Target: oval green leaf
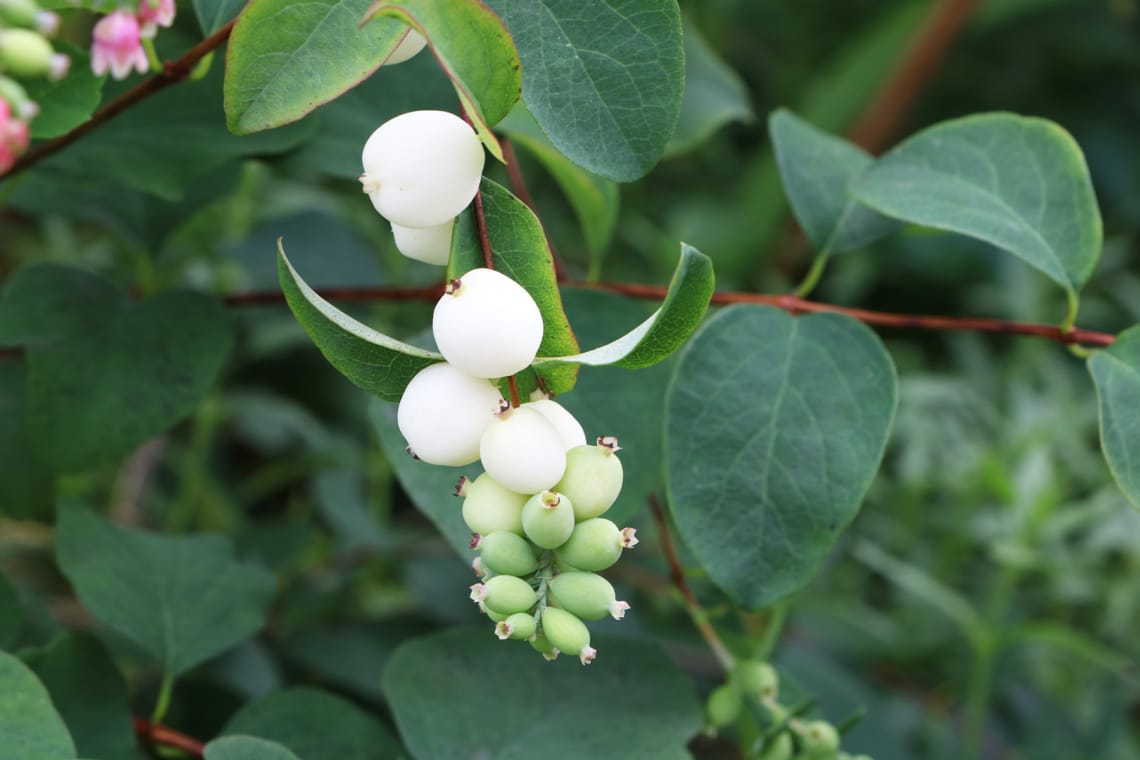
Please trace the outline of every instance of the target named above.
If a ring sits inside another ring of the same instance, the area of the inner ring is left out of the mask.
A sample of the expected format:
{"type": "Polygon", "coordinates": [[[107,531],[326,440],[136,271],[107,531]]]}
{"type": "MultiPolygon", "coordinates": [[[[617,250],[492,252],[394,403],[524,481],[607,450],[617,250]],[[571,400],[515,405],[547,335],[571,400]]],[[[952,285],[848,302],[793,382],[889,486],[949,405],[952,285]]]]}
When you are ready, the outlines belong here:
{"type": "Polygon", "coordinates": [[[1097,391],[1102,449],[1114,478],[1126,497],[1133,506],[1140,508],[1140,326],[1135,326],[1120,334],[1109,348],[1094,353],[1089,357],[1087,364],[1097,391]]]}
{"type": "Polygon", "coordinates": [[[565,363],[599,366],[610,365],[630,369],[649,367],[666,358],[682,346],[700,324],[712,296],[715,282],[711,260],[691,246],[681,243],[681,256],[661,307],[632,331],[605,345],[577,355],[537,359],[534,366],[541,371],[546,366],[565,363]]]}
{"type": "Polygon", "coordinates": [[[690,757],[684,745],[701,727],[701,709],[689,681],[651,639],[606,639],[594,642],[599,658],[587,668],[548,663],[524,643],[496,641],[490,620],[483,627],[456,629],[410,641],[395,650],[384,672],[381,684],[412,757],[436,760],[469,760],[473,758],[517,758],[542,756],[543,760],[626,760],[637,757],[671,760],[690,757]],[[473,695],[495,695],[491,698],[473,701],[473,695]]]}
{"type": "Polygon", "coordinates": [[[168,537],[121,528],[84,509],[63,510],[55,534],[57,561],[85,606],[96,618],[129,638],[162,663],[167,673],[175,676],[241,642],[263,626],[276,579],[262,568],[234,561],[232,544],[222,536],[208,535],[168,537]]]}
{"type": "Polygon", "coordinates": [[[0,651],[0,760],[28,760],[32,758],[59,760],[76,757],[76,749],[66,726],[53,705],[47,691],[31,670],[14,656],[0,651]]]}
{"type": "Polygon", "coordinates": [[[231,736],[214,740],[204,747],[204,760],[300,760],[302,759],[278,743],[259,738],[248,736],[231,736]]]}
{"type": "Polygon", "coordinates": [[[896,405],[897,383],[893,364],[877,336],[863,324],[843,315],[821,314],[795,318],[775,308],[743,305],[725,308],[708,321],[682,353],[667,399],[665,429],[667,492],[680,535],[716,584],[747,608],[763,608],[808,584],[844,527],[853,519],[882,457],[896,405]]]}
{"type": "Polygon", "coordinates": [[[1102,223],[1085,161],[1079,146],[1067,132],[1053,122],[1006,113],[989,113],[940,123],[915,135],[879,159],[855,184],[851,191],[859,201],[888,216],[911,223],[963,234],[989,243],[1017,256],[1074,295],[1085,283],[1099,258],[1102,242],[1102,223]]]}
{"type": "MultiPolygon", "coordinates": [[[[541,223],[531,210],[505,188],[485,178],[480,189],[487,234],[493,254],[494,268],[521,284],[535,300],[542,314],[545,329],[538,356],[560,356],[575,353],[580,349],[564,312],[553,266],[553,261],[541,223]]],[[[472,269],[486,266],[480,241],[474,206],[459,215],[453,236],[451,256],[448,267],[448,278],[455,278],[472,269]]],[[[538,369],[547,390],[555,394],[564,393],[573,387],[577,373],[577,366],[563,363],[538,369]]],[[[528,383],[523,383],[519,390],[529,393],[528,383]]]]}
{"type": "Polygon", "coordinates": [[[228,129],[241,136],[293,122],[351,88],[374,72],[400,43],[409,27],[398,19],[385,19],[361,28],[360,22],[371,0],[313,0],[301,4],[290,0],[250,0],[235,24],[228,45],[224,87],[224,107],[228,129]]]}
{"type": "Polygon", "coordinates": [[[353,383],[365,390],[387,400],[398,401],[407,385],[417,372],[429,365],[444,360],[440,354],[424,350],[382,334],[347,315],[324,299],[305,283],[289,262],[279,239],[278,244],[278,263],[279,281],[287,302],[294,315],[326,359],[353,383]]]}
{"type": "Polygon", "coordinates": [[[870,155],[854,144],[820,130],[782,108],[769,117],[769,130],[782,182],[797,220],[816,250],[824,254],[840,253],[862,247],[895,231],[901,226],[897,221],[883,216],[856,202],[850,195],[850,186],[875,161],[870,155]]]}
{"type": "Polygon", "coordinates": [[[681,107],[684,82],[684,56],[681,21],[676,0],[608,0],[598,3],[583,3],[578,0],[489,0],[488,4],[503,18],[516,43],[523,68],[523,100],[556,147],[575,163],[596,174],[619,181],[632,181],[646,174],[660,158],[675,129],[681,107]]]}
{"type": "Polygon", "coordinates": [[[368,18],[395,19],[416,29],[427,39],[432,52],[453,84],[463,108],[484,144],[500,161],[504,160],[501,147],[490,129],[508,114],[520,97],[522,85],[519,56],[511,37],[501,19],[478,0],[377,0],[368,8],[368,18]]]}

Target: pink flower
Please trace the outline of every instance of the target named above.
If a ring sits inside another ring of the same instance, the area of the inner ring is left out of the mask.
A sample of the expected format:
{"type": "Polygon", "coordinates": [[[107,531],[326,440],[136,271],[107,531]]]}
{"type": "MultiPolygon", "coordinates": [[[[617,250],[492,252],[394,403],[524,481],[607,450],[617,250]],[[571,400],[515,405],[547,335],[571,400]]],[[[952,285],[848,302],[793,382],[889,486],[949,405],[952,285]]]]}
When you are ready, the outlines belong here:
{"type": "Polygon", "coordinates": [[[17,158],[25,152],[30,140],[30,135],[28,122],[12,118],[10,111],[5,100],[0,99],[0,176],[8,171],[16,162],[17,158]]]}
{"type": "Polygon", "coordinates": [[[140,0],[139,10],[136,18],[140,28],[140,34],[142,38],[152,38],[156,35],[158,26],[166,28],[172,26],[176,13],[175,0],[140,0]]]}
{"type": "Polygon", "coordinates": [[[128,76],[132,67],[139,73],[145,73],[149,67],[146,54],[141,44],[139,23],[137,19],[127,11],[119,10],[108,15],[95,24],[93,32],[93,41],[91,62],[93,71],[97,75],[105,74],[109,69],[113,78],[122,80],[128,76]]]}

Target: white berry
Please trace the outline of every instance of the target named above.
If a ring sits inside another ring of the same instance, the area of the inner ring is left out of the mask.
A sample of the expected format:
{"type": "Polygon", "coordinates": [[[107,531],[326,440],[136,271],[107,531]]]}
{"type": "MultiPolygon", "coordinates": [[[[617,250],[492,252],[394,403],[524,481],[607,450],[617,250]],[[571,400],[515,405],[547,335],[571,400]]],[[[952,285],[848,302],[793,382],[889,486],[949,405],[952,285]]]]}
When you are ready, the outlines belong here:
{"type": "Polygon", "coordinates": [[[561,404],[549,399],[540,399],[521,405],[525,408],[533,409],[543,415],[555,427],[563,441],[564,447],[568,451],[576,447],[586,445],[586,439],[584,431],[579,422],[561,404]]]}
{"type": "Polygon", "coordinates": [[[454,219],[440,225],[422,228],[404,227],[395,224],[391,225],[397,249],[409,258],[435,265],[446,265],[449,259],[454,219]]]}
{"type": "Polygon", "coordinates": [[[435,307],[433,315],[433,334],[439,350],[448,361],[469,374],[485,378],[497,378],[512,375],[528,367],[534,360],[543,336],[542,316],[535,301],[523,287],[510,278],[494,270],[477,268],[452,281],[435,307]]]}
{"type": "Polygon", "coordinates": [[[405,61],[411,58],[421,51],[426,46],[427,41],[419,32],[414,29],[409,28],[405,36],[394,50],[384,62],[384,65],[394,65],[405,61]]]}
{"type": "Polygon", "coordinates": [[[474,130],[460,118],[448,112],[432,110],[406,112],[389,120],[375,130],[364,145],[362,159],[364,171],[361,181],[376,210],[389,221],[401,226],[420,228],[441,225],[459,214],[474,198],[480,182],[485,156],[482,146],[474,130]]]}
{"type": "Polygon", "coordinates": [[[496,413],[503,402],[496,387],[484,379],[474,378],[445,363],[436,363],[420,371],[407,386],[398,407],[397,418],[398,426],[413,453],[420,459],[431,464],[454,466],[470,464],[479,458],[481,438],[489,425],[497,420],[496,413]]]}
{"type": "Polygon", "coordinates": [[[488,426],[480,443],[479,452],[484,469],[496,481],[513,492],[533,494],[550,488],[561,479],[566,467],[566,455],[562,440],[554,426],[538,412],[524,407],[504,411],[488,426]]]}

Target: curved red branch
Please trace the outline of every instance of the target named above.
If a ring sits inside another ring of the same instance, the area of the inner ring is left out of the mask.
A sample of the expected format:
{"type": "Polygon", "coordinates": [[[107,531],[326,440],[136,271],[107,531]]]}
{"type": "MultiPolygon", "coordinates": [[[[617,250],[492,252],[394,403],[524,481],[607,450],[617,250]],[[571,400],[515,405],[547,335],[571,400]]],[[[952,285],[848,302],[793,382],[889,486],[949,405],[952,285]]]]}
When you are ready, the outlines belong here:
{"type": "Polygon", "coordinates": [[[134,730],[137,736],[153,745],[170,747],[181,750],[199,758],[203,757],[204,749],[204,744],[194,738],[176,731],[158,723],[153,723],[143,718],[135,717],[133,720],[134,730]]]}

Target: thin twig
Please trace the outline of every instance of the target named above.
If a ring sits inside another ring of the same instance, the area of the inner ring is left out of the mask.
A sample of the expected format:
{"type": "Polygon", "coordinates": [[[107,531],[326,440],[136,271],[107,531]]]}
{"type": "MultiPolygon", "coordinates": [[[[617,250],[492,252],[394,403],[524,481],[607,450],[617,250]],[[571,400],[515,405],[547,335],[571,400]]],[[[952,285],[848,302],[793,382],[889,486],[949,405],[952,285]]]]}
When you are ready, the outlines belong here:
{"type": "Polygon", "coordinates": [[[159,723],[153,723],[143,718],[133,717],[133,724],[136,735],[152,744],[181,750],[199,758],[203,757],[204,751],[204,744],[198,740],[169,728],[159,723]]]}
{"type": "MultiPolygon", "coordinates": [[[[514,193],[537,217],[538,213],[535,203],[526,183],[518,162],[518,158],[513,146],[513,142],[508,138],[500,136],[500,142],[503,151],[506,169],[514,193]]],[[[557,281],[562,282],[568,279],[568,275],[565,265],[553,243],[545,232],[545,227],[543,231],[547,246],[551,254],[554,272],[557,281]]]]}
{"type": "Polygon", "coordinates": [[[486,222],[481,192],[481,190],[477,190],[474,200],[474,204],[476,223],[480,245],[483,253],[484,261],[486,268],[490,269],[494,269],[493,253],[487,231],[486,222]]]}
{"type": "Polygon", "coordinates": [[[182,81],[191,73],[198,61],[224,43],[229,37],[235,22],[231,21],[197,44],[178,60],[164,63],[163,71],[138,85],[96,111],[89,120],[65,134],[35,146],[20,158],[3,177],[12,177],[61,150],[134,105],[170,85],[182,81]]]}
{"type": "Polygon", "coordinates": [[[708,620],[708,616],[685,578],[684,570],[672,539],[664,513],[655,495],[650,495],[648,502],[658,530],[660,545],[669,565],[671,581],[679,593],[694,625],[704,639],[710,650],[726,672],[731,670],[735,662],[735,658],[724,644],[708,620]]]}

